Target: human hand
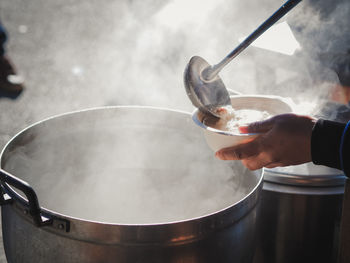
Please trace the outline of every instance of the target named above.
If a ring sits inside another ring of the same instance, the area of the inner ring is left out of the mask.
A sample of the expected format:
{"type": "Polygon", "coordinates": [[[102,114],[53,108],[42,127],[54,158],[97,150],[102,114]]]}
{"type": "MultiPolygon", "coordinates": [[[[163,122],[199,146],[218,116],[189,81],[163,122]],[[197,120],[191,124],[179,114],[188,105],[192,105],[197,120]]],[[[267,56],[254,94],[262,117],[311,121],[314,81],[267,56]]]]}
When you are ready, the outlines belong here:
{"type": "Polygon", "coordinates": [[[250,142],[232,147],[222,149],[216,152],[216,157],[223,160],[241,160],[244,165],[251,170],[259,169],[263,167],[272,168],[280,166],[296,165],[311,161],[311,137],[312,129],[316,122],[316,119],[306,116],[291,114],[281,114],[273,117],[267,120],[252,123],[247,126],[240,127],[240,133],[263,133],[250,142]]]}

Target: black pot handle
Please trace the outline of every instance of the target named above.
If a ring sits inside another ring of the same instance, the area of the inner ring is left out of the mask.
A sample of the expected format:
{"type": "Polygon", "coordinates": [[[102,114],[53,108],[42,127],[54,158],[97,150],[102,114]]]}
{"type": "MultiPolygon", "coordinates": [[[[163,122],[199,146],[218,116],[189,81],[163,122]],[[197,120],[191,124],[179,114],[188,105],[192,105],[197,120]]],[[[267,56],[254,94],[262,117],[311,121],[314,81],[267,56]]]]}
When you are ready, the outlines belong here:
{"type": "Polygon", "coordinates": [[[9,203],[5,200],[3,191],[7,188],[2,184],[6,183],[22,191],[25,195],[28,201],[28,211],[32,218],[35,224],[35,225],[40,226],[47,225],[51,223],[50,220],[43,220],[41,214],[41,209],[39,205],[38,199],[36,194],[32,187],[26,182],[1,169],[0,169],[1,191],[1,193],[0,200],[1,204],[9,203]]]}

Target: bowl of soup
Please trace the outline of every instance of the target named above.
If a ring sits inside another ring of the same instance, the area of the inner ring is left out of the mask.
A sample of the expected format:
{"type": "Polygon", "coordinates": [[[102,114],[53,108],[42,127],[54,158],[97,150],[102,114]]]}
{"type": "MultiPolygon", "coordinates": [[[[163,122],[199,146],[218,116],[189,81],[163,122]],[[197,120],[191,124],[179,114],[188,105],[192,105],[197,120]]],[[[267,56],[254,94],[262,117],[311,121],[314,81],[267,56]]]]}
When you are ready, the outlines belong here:
{"type": "Polygon", "coordinates": [[[235,95],[231,97],[230,95],[232,107],[223,107],[218,109],[222,118],[218,118],[207,114],[205,114],[197,109],[193,112],[192,117],[193,121],[202,129],[204,136],[209,147],[215,152],[223,148],[231,147],[239,144],[246,143],[256,138],[259,134],[251,134],[253,133],[243,134],[239,132],[238,127],[253,122],[265,120],[273,116],[280,114],[293,112],[292,104],[293,104],[291,100],[277,96],[259,95],[235,95]]]}

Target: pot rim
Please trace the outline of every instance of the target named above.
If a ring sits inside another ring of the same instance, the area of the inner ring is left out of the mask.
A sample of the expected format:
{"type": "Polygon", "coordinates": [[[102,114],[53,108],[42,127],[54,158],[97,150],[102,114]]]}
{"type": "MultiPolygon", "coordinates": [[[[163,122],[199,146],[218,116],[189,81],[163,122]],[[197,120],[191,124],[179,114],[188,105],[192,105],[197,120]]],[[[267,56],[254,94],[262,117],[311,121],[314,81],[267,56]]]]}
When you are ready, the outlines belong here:
{"type": "MultiPolygon", "coordinates": [[[[172,245],[173,244],[186,243],[200,239],[216,230],[232,225],[246,215],[249,211],[253,209],[258,201],[262,187],[263,179],[262,170],[251,172],[258,179],[254,187],[244,197],[232,204],[222,209],[200,216],[182,220],[176,221],[156,223],[134,224],[125,224],[95,221],[67,215],[40,206],[43,216],[57,218],[64,220],[69,221],[71,226],[69,232],[64,232],[45,226],[43,227],[49,231],[68,236],[74,239],[107,244],[125,244],[130,243],[134,244],[157,243],[172,245]]],[[[13,143],[20,135],[34,127],[50,120],[76,114],[98,110],[128,109],[145,110],[159,110],[184,114],[190,119],[191,113],[183,111],[159,107],[147,106],[126,106],[114,106],[96,107],[64,113],[52,116],[37,122],[25,128],[12,137],[2,150],[0,154],[0,169],[2,169],[4,162],[4,154],[13,143]]],[[[8,184],[4,182],[3,186],[8,194],[14,201],[13,203],[23,203],[28,204],[27,200],[8,184]]]]}
{"type": "Polygon", "coordinates": [[[280,168],[274,168],[270,169],[264,167],[263,172],[264,181],[278,184],[282,185],[312,187],[328,187],[343,186],[345,185],[346,177],[341,170],[334,169],[330,170],[328,174],[317,173],[309,174],[304,174],[296,172],[290,172],[284,171],[280,168]]]}

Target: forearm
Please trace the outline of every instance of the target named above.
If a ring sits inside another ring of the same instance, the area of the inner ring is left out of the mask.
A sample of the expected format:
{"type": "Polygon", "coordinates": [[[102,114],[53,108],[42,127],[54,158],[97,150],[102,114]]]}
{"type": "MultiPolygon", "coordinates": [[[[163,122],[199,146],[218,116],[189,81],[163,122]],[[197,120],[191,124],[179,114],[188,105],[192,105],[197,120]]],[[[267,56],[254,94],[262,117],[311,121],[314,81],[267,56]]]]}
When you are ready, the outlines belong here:
{"type": "Polygon", "coordinates": [[[344,135],[343,142],[341,143],[343,134],[346,124],[337,122],[319,119],[315,125],[312,132],[311,145],[311,151],[312,159],[313,163],[321,165],[325,165],[331,167],[339,169],[344,169],[345,174],[350,177],[350,129],[348,129],[344,135]],[[341,164],[341,155],[340,151],[341,145],[342,144],[342,153],[343,161],[341,164]]]}

